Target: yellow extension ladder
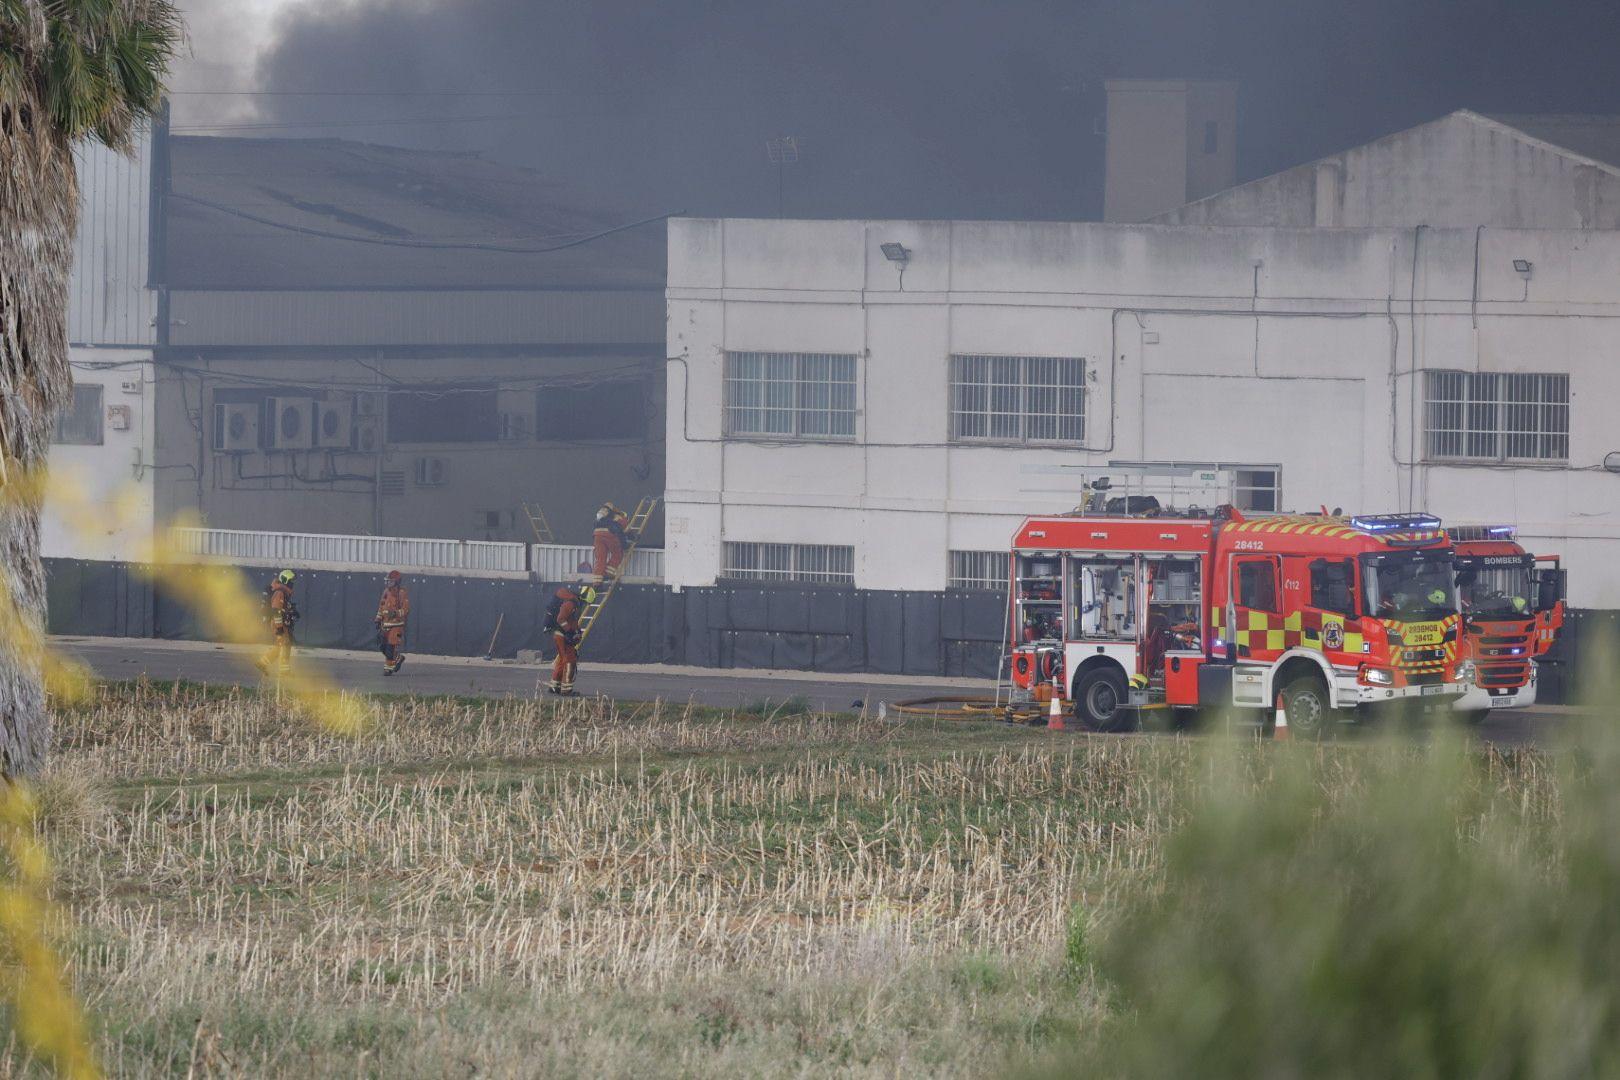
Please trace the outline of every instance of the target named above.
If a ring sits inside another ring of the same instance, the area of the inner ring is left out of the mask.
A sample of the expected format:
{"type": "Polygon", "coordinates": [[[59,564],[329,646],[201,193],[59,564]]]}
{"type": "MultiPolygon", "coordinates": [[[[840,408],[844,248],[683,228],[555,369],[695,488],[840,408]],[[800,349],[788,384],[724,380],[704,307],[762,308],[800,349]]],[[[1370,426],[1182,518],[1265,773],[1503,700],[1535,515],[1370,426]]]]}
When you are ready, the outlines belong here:
{"type": "Polygon", "coordinates": [[[647,497],[640,500],[626,527],[627,541],[623,557],[617,570],[608,572],[605,586],[585,608],[580,617],[580,639],[577,648],[582,648],[597,618],[612,597],[651,517],[659,501],[657,498],[647,497]]]}
{"type": "Polygon", "coordinates": [[[533,506],[526,502],[522,502],[522,508],[529,521],[537,543],[544,545],[555,544],[555,536],[542,508],[538,503],[533,506]]]}

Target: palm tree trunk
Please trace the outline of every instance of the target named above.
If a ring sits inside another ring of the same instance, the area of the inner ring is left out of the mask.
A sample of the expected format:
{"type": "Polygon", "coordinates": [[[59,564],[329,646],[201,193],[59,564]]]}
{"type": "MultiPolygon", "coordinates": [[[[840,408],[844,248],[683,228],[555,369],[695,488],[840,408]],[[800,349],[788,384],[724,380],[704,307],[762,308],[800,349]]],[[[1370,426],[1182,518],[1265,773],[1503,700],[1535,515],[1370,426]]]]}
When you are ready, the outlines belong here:
{"type": "MultiPolygon", "coordinates": [[[[8,593],[22,618],[43,629],[47,603],[39,547],[40,499],[38,486],[18,484],[21,476],[43,475],[56,414],[71,389],[66,337],[67,297],[77,213],[77,189],[73,158],[66,141],[55,136],[37,106],[0,104],[0,454],[10,481],[0,496],[0,603],[8,593]]],[[[0,769],[8,776],[33,774],[42,767],[50,742],[50,724],[39,662],[11,642],[0,641],[0,769]]]]}

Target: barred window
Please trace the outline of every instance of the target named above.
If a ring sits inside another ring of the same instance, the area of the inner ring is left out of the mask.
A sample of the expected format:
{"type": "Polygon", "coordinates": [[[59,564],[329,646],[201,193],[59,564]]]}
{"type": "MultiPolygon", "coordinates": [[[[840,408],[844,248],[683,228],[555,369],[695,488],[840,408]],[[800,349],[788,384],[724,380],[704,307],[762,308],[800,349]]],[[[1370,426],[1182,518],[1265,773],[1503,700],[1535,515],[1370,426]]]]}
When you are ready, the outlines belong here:
{"type": "Polygon", "coordinates": [[[64,445],[102,445],[104,441],[103,416],[103,386],[94,384],[74,384],[71,401],[57,416],[52,443],[64,445]]]}
{"type": "Polygon", "coordinates": [[[1496,373],[1432,370],[1425,372],[1425,429],[1427,458],[1490,461],[1565,461],[1569,455],[1569,375],[1561,374],[1496,373]]]}
{"type": "Polygon", "coordinates": [[[720,575],[727,578],[764,581],[854,584],[854,548],[850,546],[745,542],[726,541],[724,545],[724,565],[720,575]]]}
{"type": "Polygon", "coordinates": [[[1080,358],[974,355],[952,356],[952,435],[958,441],[1081,443],[1085,437],[1085,409],[1084,361],[1080,358]]]}
{"type": "Polygon", "coordinates": [[[1009,553],[1005,551],[976,551],[954,550],[949,553],[950,561],[948,587],[955,589],[1007,589],[1009,582],[1009,553]]]}
{"type": "Polygon", "coordinates": [[[851,354],[731,352],[726,354],[725,389],[726,433],[731,436],[778,437],[792,439],[852,439],[855,434],[856,392],[856,357],[851,354]]]}

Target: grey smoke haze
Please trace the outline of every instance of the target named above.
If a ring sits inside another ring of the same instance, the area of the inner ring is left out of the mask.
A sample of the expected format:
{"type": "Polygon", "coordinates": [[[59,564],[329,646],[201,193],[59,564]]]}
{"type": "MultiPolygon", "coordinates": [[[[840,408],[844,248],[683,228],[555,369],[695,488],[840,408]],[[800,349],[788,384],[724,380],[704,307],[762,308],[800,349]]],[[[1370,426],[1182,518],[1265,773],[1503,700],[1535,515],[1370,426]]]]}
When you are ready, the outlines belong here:
{"type": "Polygon", "coordinates": [[[1226,77],[1240,80],[1240,172],[1255,176],[1462,107],[1501,111],[1620,112],[1620,81],[1611,46],[1620,38],[1620,4],[1421,0],[1114,0],[1096,3],[814,0],[676,0],[660,4],[539,0],[367,0],[344,5],[299,7],[285,15],[257,71],[260,120],[274,126],[243,133],[329,135],[420,147],[477,150],[588,190],[622,210],[767,215],[777,212],[776,170],[766,161],[765,139],[785,133],[801,138],[804,157],[785,174],[788,215],[1052,218],[1095,217],[1100,205],[1100,78],[1116,75],[1226,77]]]}

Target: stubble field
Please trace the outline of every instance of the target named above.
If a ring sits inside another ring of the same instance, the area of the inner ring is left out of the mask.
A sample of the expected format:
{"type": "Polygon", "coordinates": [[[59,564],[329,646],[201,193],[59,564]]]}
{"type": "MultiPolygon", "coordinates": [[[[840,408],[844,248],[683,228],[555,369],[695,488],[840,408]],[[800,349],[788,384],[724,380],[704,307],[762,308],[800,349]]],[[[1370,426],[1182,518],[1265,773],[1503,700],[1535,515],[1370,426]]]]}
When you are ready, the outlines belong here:
{"type": "MultiPolygon", "coordinates": [[[[1244,742],[1212,757],[1211,739],[1093,738],[998,725],[802,715],[789,709],[730,713],[606,702],[383,700],[376,730],[355,739],[327,735],[272,697],[191,687],[107,686],[88,703],[58,710],[56,765],[40,788],[42,832],[54,858],[62,946],[109,1072],[119,1075],[989,1075],[1070,1065],[1119,1021],[1125,996],[1096,967],[1094,944],[1128,913],[1165,894],[1167,843],[1218,771],[1247,800],[1277,784],[1275,747],[1244,742]]],[[[1557,782],[1538,757],[1471,755],[1466,787],[1482,800],[1441,827],[1450,838],[1511,818],[1515,834],[1557,818],[1557,782]]],[[[1288,797],[1350,804],[1371,785],[1368,761],[1399,771],[1421,750],[1289,750],[1311,777],[1288,797]]],[[[0,1071],[28,1068],[13,1042],[0,1071]]]]}

